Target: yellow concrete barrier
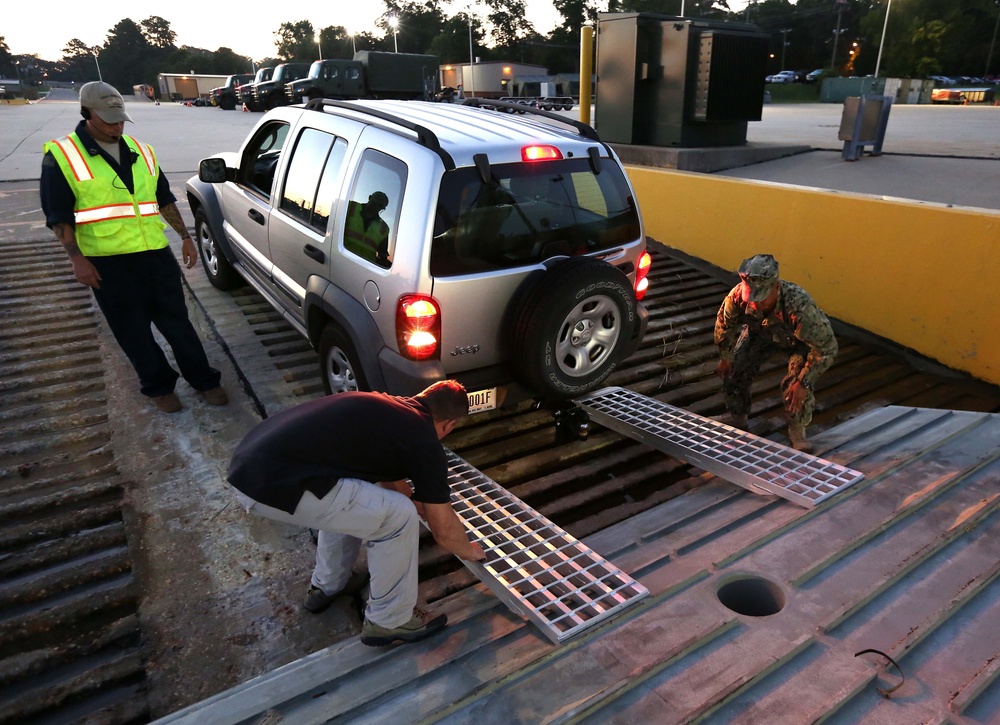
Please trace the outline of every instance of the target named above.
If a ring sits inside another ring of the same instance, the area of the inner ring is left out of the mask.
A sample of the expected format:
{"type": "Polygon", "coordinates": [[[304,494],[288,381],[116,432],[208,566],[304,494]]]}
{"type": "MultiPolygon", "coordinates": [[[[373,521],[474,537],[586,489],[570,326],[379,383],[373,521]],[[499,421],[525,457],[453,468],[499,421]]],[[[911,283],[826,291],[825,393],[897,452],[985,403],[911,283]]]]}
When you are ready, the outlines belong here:
{"type": "Polygon", "coordinates": [[[627,168],[642,210],[648,237],[728,270],[735,270],[741,260],[757,252],[773,254],[780,262],[781,276],[804,287],[830,315],[986,381],[1000,385],[1000,329],[996,288],[1000,278],[1000,213],[982,209],[959,208],[669,170],[632,166],[627,168]]]}

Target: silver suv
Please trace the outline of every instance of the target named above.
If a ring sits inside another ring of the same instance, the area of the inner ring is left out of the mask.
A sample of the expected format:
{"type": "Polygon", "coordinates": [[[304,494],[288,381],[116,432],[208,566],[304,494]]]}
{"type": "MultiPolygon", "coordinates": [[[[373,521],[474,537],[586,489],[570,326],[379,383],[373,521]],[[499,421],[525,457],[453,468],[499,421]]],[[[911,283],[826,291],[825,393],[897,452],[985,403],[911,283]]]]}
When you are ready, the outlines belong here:
{"type": "Polygon", "coordinates": [[[650,260],[635,196],[618,158],[589,126],[532,108],[524,118],[488,112],[489,102],[474,98],[463,105],[408,101],[335,101],[318,98],[303,106],[278,108],[264,116],[238,150],[204,160],[186,187],[205,273],[217,288],[230,291],[248,281],[316,347],[327,392],[361,389],[411,395],[437,379],[454,378],[466,385],[473,413],[530,398],[560,401],[596,388],[641,342],[648,315],[641,302],[650,260]]]}

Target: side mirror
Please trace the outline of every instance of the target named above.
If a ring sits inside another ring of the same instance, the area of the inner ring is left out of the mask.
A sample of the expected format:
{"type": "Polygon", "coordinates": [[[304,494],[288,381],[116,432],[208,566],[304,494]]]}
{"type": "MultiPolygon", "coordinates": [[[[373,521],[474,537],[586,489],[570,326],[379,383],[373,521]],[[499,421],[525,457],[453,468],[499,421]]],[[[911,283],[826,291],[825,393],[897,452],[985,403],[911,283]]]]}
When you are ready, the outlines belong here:
{"type": "Polygon", "coordinates": [[[200,181],[208,183],[223,183],[227,181],[227,167],[224,159],[220,158],[208,158],[200,161],[198,174],[200,181]]]}

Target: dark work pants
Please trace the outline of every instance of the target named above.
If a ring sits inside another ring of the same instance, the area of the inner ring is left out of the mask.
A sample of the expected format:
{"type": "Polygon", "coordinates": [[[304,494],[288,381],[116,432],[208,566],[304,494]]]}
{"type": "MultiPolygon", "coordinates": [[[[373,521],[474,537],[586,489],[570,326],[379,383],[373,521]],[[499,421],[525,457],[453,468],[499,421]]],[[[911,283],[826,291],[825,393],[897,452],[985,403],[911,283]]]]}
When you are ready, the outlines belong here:
{"type": "Polygon", "coordinates": [[[811,422],[815,405],[815,397],[812,391],[808,391],[807,398],[801,409],[795,414],[788,412],[784,399],[787,389],[798,377],[805,363],[809,350],[807,345],[800,343],[790,349],[776,345],[770,338],[761,334],[750,334],[745,329],[736,345],[733,364],[730,374],[723,380],[723,390],[726,407],[729,412],[739,415],[749,415],[751,407],[751,387],[753,379],[767,359],[778,353],[788,356],[788,365],[787,372],[780,384],[782,399],[790,425],[805,427],[811,422]]]}
{"type": "Polygon", "coordinates": [[[210,366],[204,348],[189,318],[182,285],[180,268],[171,249],[165,249],[104,257],[89,257],[101,276],[100,289],[95,289],[94,294],[114,336],[139,376],[141,394],[154,397],[172,393],[179,375],[171,366],[153,334],[151,325],[155,325],[170,346],[182,375],[193,388],[202,392],[220,385],[221,373],[210,366]]]}

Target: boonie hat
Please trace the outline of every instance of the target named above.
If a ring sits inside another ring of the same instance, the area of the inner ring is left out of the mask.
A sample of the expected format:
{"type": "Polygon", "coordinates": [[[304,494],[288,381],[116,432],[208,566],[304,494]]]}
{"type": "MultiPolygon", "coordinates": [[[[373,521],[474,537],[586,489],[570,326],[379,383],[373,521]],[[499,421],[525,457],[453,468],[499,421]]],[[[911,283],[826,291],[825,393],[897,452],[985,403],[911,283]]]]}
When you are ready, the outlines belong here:
{"type": "Polygon", "coordinates": [[[123,97],[114,87],[107,83],[99,81],[87,83],[80,88],[79,94],[81,106],[89,109],[105,123],[118,123],[124,121],[133,122],[125,111],[123,97]]]}
{"type": "Polygon", "coordinates": [[[749,302],[759,302],[765,299],[770,293],[774,284],[778,279],[778,263],[771,254],[757,254],[742,261],[738,271],[741,279],[749,289],[749,302]]]}

